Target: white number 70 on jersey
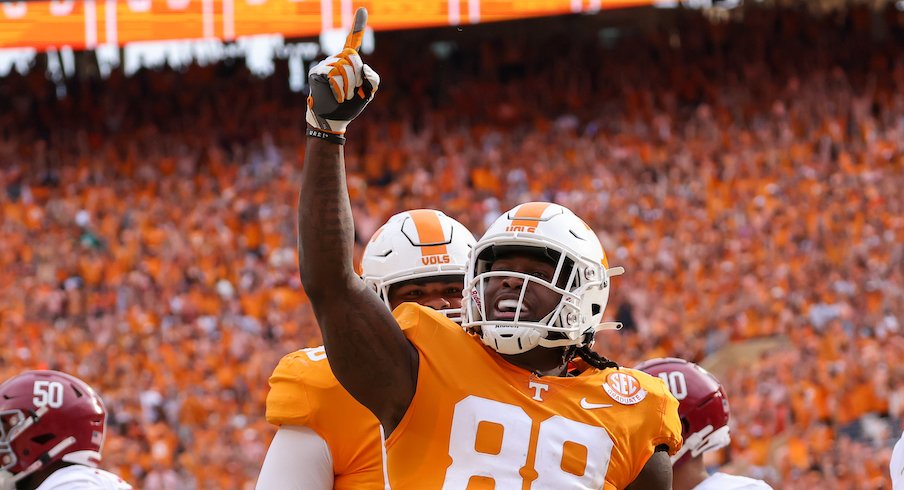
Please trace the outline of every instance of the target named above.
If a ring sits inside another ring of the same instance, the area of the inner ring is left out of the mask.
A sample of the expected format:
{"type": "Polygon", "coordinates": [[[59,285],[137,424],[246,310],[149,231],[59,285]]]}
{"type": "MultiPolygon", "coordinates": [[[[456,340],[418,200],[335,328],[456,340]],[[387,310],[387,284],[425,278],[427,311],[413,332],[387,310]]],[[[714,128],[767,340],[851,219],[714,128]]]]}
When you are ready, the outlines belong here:
{"type": "Polygon", "coordinates": [[[524,481],[520,470],[527,465],[529,453],[535,452],[533,467],[537,477],[532,484],[533,488],[602,488],[614,444],[605,429],[557,416],[550,417],[539,424],[537,432],[533,433],[533,420],[521,407],[471,395],[457,403],[454,410],[449,447],[452,464],[446,471],[443,489],[454,490],[467,488],[472,477],[481,477],[494,480],[496,489],[522,488],[524,481]],[[482,447],[477,435],[481,427],[486,431],[495,432],[495,441],[502,440],[494,447],[482,447]],[[585,456],[583,468],[575,464],[574,454],[585,456]],[[563,458],[567,452],[573,457],[563,458]]]}

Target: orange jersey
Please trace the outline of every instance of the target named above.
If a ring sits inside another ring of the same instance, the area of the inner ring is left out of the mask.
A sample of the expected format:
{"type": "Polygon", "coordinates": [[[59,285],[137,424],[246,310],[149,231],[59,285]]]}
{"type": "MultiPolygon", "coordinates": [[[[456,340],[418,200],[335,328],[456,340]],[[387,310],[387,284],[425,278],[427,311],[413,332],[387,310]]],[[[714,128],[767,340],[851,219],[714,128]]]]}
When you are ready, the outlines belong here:
{"type": "Polygon", "coordinates": [[[296,351],[283,357],[270,378],[270,391],[267,397],[266,419],[272,424],[304,426],[313,430],[323,438],[329,448],[333,464],[334,489],[384,489],[381,438],[378,420],[369,410],[355,400],[340,384],[331,371],[323,347],[296,351]]]}
{"type": "Polygon", "coordinates": [[[405,303],[395,310],[396,317],[420,355],[417,389],[407,413],[386,442],[389,480],[393,489],[473,489],[478,488],[531,489],[623,489],[635,479],[657,446],[665,443],[673,455],[681,446],[681,424],[677,413],[678,403],[660,379],[629,368],[599,370],[592,367],[576,377],[539,377],[508,362],[458,326],[433,310],[405,303]]]}

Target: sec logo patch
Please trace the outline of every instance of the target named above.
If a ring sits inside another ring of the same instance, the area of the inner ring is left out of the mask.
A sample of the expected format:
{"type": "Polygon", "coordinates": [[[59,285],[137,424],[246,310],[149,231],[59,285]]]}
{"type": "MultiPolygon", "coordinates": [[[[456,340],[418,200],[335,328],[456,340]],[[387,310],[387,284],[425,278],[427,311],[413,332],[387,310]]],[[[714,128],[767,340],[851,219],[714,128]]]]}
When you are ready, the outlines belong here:
{"type": "Polygon", "coordinates": [[[639,381],[632,375],[624,372],[615,372],[608,375],[603,387],[607,394],[614,400],[625,405],[629,405],[638,403],[646,397],[647,391],[642,388],[639,381]]]}

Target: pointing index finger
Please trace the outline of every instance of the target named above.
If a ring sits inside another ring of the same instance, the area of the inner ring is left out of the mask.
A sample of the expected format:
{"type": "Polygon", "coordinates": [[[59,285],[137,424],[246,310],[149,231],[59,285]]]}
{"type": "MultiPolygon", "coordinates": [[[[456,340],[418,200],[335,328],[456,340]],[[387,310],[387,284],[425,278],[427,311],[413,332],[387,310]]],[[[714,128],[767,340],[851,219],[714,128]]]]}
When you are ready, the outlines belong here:
{"type": "Polygon", "coordinates": [[[363,7],[357,9],[352,30],[347,37],[344,48],[349,48],[359,50],[362,44],[363,36],[367,21],[368,15],[367,9],[363,7]]]}

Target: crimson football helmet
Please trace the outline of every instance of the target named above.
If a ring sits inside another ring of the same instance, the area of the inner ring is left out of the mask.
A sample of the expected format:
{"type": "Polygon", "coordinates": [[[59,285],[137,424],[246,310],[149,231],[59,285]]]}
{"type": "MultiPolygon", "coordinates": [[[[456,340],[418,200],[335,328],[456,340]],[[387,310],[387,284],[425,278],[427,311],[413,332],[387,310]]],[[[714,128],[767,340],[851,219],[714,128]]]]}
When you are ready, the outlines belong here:
{"type": "Polygon", "coordinates": [[[13,489],[18,481],[55,462],[61,461],[95,467],[99,464],[105,435],[106,410],[101,399],[91,387],[76,377],[57,371],[26,371],[0,384],[0,490],[13,489]]]}
{"type": "Polygon", "coordinates": [[[645,361],[635,368],[662,379],[679,402],[679,414],[682,424],[683,447],[672,458],[672,463],[676,463],[688,454],[692,457],[727,446],[730,442],[730,438],[728,422],[730,413],[728,401],[722,386],[714,376],[701,367],[691,362],[677,358],[659,358],[645,361]]]}

